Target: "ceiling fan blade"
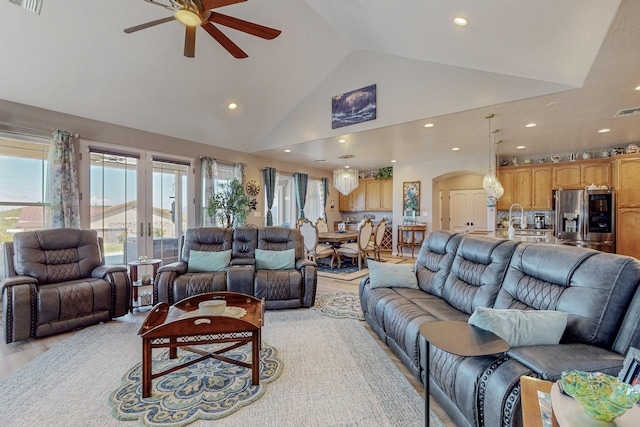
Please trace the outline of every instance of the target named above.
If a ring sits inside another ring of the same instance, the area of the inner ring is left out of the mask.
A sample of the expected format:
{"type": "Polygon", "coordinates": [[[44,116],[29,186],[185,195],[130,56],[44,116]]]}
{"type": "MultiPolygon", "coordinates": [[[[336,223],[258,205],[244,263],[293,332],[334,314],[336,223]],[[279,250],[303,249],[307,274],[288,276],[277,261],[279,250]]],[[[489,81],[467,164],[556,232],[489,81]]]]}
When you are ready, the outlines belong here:
{"type": "Polygon", "coordinates": [[[215,40],[233,56],[239,59],[248,57],[248,55],[238,46],[225,35],[216,27],[210,22],[203,25],[202,26],[215,40]]]}
{"type": "Polygon", "coordinates": [[[276,38],[282,31],[232,17],[214,12],[212,12],[209,18],[209,21],[253,35],[261,38],[270,40],[276,38]]]}
{"type": "Polygon", "coordinates": [[[175,16],[168,16],[170,17],[163,18],[128,28],[124,29],[124,32],[128,34],[131,33],[151,27],[168,22],[175,20],[175,16]]]}
{"type": "Polygon", "coordinates": [[[204,9],[206,10],[218,8],[238,3],[244,2],[247,0],[201,0],[204,9]]]}
{"type": "Polygon", "coordinates": [[[145,2],[156,5],[163,8],[173,11],[174,10],[172,6],[167,5],[163,4],[160,3],[155,0],[144,0],[145,2]]]}
{"type": "Polygon", "coordinates": [[[185,57],[194,58],[195,56],[195,46],[196,28],[198,27],[185,26],[185,32],[184,55],[185,57]]]}

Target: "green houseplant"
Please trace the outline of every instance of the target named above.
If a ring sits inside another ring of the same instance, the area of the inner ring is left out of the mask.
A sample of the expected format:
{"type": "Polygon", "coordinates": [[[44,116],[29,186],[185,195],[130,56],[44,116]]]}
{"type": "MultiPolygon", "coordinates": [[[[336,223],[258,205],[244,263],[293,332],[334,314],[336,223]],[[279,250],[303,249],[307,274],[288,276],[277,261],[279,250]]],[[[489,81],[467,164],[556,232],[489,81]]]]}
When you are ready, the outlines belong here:
{"type": "Polygon", "coordinates": [[[219,224],[226,227],[235,227],[243,225],[247,220],[249,213],[249,208],[250,199],[245,193],[244,186],[236,179],[227,183],[219,184],[220,190],[214,193],[209,200],[207,211],[209,216],[217,219],[219,224]]]}
{"type": "Polygon", "coordinates": [[[391,179],[393,176],[393,167],[382,167],[384,168],[380,168],[375,176],[376,181],[377,180],[384,180],[391,179]]]}

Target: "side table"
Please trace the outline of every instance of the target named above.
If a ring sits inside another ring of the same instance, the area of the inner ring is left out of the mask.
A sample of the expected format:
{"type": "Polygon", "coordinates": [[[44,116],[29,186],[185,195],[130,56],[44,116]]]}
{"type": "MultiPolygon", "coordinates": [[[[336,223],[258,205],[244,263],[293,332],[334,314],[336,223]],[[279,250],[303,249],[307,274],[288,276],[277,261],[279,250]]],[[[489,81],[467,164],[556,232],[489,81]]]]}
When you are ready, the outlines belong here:
{"type": "MultiPolygon", "coordinates": [[[[134,305],[134,301],[138,300],[138,287],[144,286],[153,285],[157,272],[162,263],[162,259],[149,259],[145,261],[134,261],[128,262],[129,270],[129,274],[131,282],[131,292],[130,309],[130,313],[133,312],[134,305]],[[153,274],[149,283],[142,283],[142,281],[138,279],[138,266],[146,266],[151,265],[153,269],[153,274]]],[[[136,307],[141,307],[141,305],[136,307]]]]}
{"type": "Polygon", "coordinates": [[[426,225],[398,225],[397,244],[397,250],[398,256],[403,256],[403,247],[411,247],[411,253],[412,259],[414,256],[414,248],[417,246],[421,246],[422,242],[425,238],[426,230],[427,229],[426,225]],[[421,233],[423,238],[416,242],[415,236],[416,232],[421,233]],[[410,233],[411,238],[406,241],[404,239],[404,232],[410,233]]]}
{"type": "Polygon", "coordinates": [[[429,375],[429,358],[430,344],[449,353],[461,356],[479,356],[496,354],[508,351],[510,347],[508,343],[494,334],[490,332],[461,321],[437,321],[435,322],[426,322],[421,325],[419,329],[420,333],[426,340],[426,372],[424,384],[425,396],[425,426],[429,427],[429,398],[430,394],[429,375]]]}

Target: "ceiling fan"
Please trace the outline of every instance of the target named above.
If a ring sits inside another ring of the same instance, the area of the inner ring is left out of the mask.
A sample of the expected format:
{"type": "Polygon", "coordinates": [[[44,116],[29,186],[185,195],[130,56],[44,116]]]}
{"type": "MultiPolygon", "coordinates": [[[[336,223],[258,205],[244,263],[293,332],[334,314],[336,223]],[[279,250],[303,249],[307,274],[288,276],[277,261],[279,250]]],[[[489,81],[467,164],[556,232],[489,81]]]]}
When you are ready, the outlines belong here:
{"type": "Polygon", "coordinates": [[[282,31],[211,11],[214,9],[246,1],[247,0],[170,0],[170,5],[162,4],[155,0],[144,0],[148,2],[172,11],[174,15],[124,29],[127,34],[168,22],[176,20],[185,25],[185,33],[184,56],[192,58],[195,56],[195,45],[196,27],[201,26],[232,55],[236,58],[244,58],[249,57],[245,52],[218,29],[215,24],[224,26],[258,37],[269,40],[276,38],[282,31]]]}

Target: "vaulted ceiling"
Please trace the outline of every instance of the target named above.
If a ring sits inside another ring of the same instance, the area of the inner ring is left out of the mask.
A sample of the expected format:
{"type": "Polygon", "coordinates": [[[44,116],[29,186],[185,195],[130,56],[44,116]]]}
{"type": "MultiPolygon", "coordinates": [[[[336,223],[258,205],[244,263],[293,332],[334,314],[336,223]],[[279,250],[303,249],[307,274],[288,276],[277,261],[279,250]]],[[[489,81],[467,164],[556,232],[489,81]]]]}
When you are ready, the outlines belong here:
{"type": "Polygon", "coordinates": [[[0,4],[0,98],[7,100],[202,143],[310,164],[323,159],[327,168],[342,164],[339,154],[354,154],[353,165],[364,170],[390,165],[389,161],[410,162],[418,156],[485,156],[488,144],[488,125],[484,115],[494,113],[493,128],[499,129],[501,154],[523,156],[560,151],[583,151],[640,141],[640,116],[613,118],[617,110],[640,106],[640,43],[640,2],[632,0],[541,0],[526,2],[503,0],[469,0],[447,1],[423,0],[251,0],[216,10],[221,13],[282,30],[282,35],[269,42],[222,26],[221,30],[250,56],[245,59],[235,59],[202,29],[197,28],[195,59],[183,57],[184,28],[177,20],[127,35],[122,29],[171,15],[170,11],[141,0],[115,0],[99,2],[64,0],[44,0],[39,16],[4,0],[0,4]],[[331,97],[372,84],[377,86],[377,119],[338,129],[331,129],[331,97]],[[468,19],[468,25],[459,28],[451,21],[458,16],[468,19]],[[238,104],[236,111],[226,108],[231,101],[238,104]],[[538,124],[533,128],[524,128],[530,121],[538,124]],[[596,132],[609,127],[609,133],[596,132]]]}

